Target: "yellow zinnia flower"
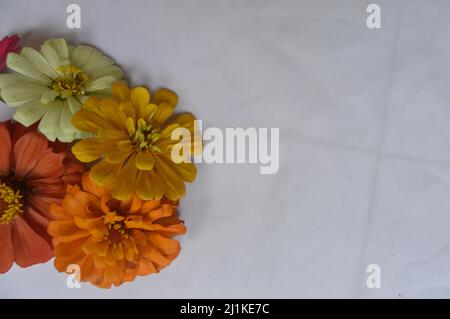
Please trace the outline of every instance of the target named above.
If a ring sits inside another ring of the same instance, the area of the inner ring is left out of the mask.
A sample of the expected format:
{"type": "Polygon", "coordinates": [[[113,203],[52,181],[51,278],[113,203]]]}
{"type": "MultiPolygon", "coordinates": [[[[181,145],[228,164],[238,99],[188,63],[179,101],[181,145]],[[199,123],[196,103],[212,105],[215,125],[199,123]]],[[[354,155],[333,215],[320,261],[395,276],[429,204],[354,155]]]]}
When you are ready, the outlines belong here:
{"type": "Polygon", "coordinates": [[[163,195],[172,200],[176,200],[184,196],[185,192],[184,182],[191,182],[195,179],[196,171],[195,165],[189,162],[176,163],[172,160],[171,153],[172,149],[179,141],[171,139],[172,132],[177,128],[182,127],[187,129],[194,137],[194,123],[195,117],[189,113],[184,113],[165,123],[172,114],[178,102],[178,96],[173,92],[166,89],[161,89],[156,92],[151,101],[149,91],[142,87],[137,87],[130,90],[125,84],[115,83],[112,87],[112,98],[101,98],[93,97],[87,100],[80,111],[73,116],[72,123],[78,129],[95,134],[95,137],[82,140],[73,146],[72,150],[75,156],[82,162],[90,162],[102,159],[90,169],[90,178],[96,183],[109,189],[114,197],[120,200],[125,200],[136,194],[143,200],[161,199],[163,195]]]}

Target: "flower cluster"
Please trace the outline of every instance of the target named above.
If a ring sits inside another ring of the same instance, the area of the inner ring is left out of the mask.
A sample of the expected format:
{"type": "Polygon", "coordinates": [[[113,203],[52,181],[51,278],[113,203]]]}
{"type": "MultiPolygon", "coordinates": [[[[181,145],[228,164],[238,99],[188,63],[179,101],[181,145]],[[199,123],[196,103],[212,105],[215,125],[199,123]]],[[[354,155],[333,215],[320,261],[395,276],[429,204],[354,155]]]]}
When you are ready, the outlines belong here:
{"type": "Polygon", "coordinates": [[[179,97],[169,89],[160,89],[153,93],[144,87],[129,88],[124,80],[122,70],[108,57],[96,49],[85,45],[70,46],[65,39],[51,39],[44,42],[39,51],[28,47],[18,50],[18,35],[0,40],[0,71],[6,66],[10,72],[0,74],[0,96],[7,106],[15,109],[13,119],[0,124],[0,247],[0,273],[6,273],[14,263],[22,267],[46,262],[55,257],[54,264],[58,271],[64,272],[74,264],[80,266],[80,280],[104,288],[109,288],[161,270],[172,262],[180,253],[180,243],[173,238],[186,232],[184,222],[177,216],[177,208],[186,191],[185,182],[193,182],[196,176],[196,167],[189,161],[173,161],[171,153],[179,140],[171,138],[175,129],[184,128],[194,135],[194,116],[189,113],[173,116],[179,97]]]}

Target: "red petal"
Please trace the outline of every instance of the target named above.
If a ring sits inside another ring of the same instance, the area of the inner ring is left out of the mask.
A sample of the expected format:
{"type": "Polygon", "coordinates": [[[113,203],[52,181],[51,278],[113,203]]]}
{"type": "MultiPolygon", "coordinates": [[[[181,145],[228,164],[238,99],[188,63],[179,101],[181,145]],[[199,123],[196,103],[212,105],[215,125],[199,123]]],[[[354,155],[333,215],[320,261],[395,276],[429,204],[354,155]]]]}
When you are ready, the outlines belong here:
{"type": "Polygon", "coordinates": [[[8,175],[10,168],[10,163],[11,145],[11,141],[9,132],[6,126],[2,123],[0,123],[0,173],[6,175],[8,175]]]}
{"type": "Polygon", "coordinates": [[[52,238],[47,232],[47,228],[49,220],[31,207],[29,207],[26,212],[26,213],[22,215],[22,216],[29,225],[33,230],[35,232],[40,236],[46,240],[50,245],[51,241],[51,237],[52,238]]]}
{"type": "Polygon", "coordinates": [[[14,259],[14,250],[12,242],[12,224],[7,224],[5,225],[0,225],[0,244],[1,248],[0,251],[0,274],[6,273],[11,267],[13,263],[14,259]]]}
{"type": "Polygon", "coordinates": [[[49,152],[47,147],[48,145],[47,139],[42,135],[36,132],[30,132],[19,138],[14,147],[15,166],[16,172],[16,176],[23,177],[27,176],[36,165],[39,161],[44,155],[49,152]]]}
{"type": "Polygon", "coordinates": [[[21,217],[17,217],[14,219],[13,244],[14,246],[15,260],[18,265],[22,267],[28,267],[35,264],[45,262],[54,256],[51,247],[46,240],[33,231],[31,227],[21,217]]]}
{"type": "Polygon", "coordinates": [[[36,164],[32,170],[28,175],[28,178],[33,179],[38,179],[42,182],[53,177],[60,177],[64,173],[65,169],[63,165],[63,161],[65,156],[63,153],[57,154],[52,152],[49,148],[45,153],[45,154],[36,164]]]}

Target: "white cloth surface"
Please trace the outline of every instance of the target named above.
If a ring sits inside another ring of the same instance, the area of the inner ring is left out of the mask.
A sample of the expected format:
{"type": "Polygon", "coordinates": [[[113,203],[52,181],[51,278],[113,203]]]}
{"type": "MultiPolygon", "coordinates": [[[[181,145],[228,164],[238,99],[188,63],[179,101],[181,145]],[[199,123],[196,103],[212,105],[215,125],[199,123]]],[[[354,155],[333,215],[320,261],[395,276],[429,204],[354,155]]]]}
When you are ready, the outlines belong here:
{"type": "MultiPolygon", "coordinates": [[[[117,288],[103,290],[84,283],[81,289],[67,289],[65,274],[58,273],[51,262],[25,269],[15,266],[5,275],[0,275],[0,297],[117,298],[309,298],[313,297],[374,298],[450,297],[450,73],[449,1],[402,0],[392,1],[323,0],[293,1],[197,1],[133,1],[79,0],[82,12],[82,28],[71,30],[66,27],[66,1],[0,0],[0,36],[19,33],[25,46],[37,47],[47,38],[63,36],[73,43],[91,44],[111,56],[124,70],[131,84],[174,89],[180,96],[179,111],[191,111],[208,127],[280,127],[280,170],[276,175],[259,175],[259,165],[201,164],[196,182],[190,185],[179,209],[189,232],[180,238],[183,250],[174,263],[159,274],[141,278],[117,288]],[[382,29],[369,30],[366,26],[366,6],[373,2],[380,4],[382,29]],[[381,268],[381,289],[370,289],[366,286],[367,264],[379,264],[381,268]]],[[[9,119],[12,111],[0,104],[0,120],[9,119]]]]}

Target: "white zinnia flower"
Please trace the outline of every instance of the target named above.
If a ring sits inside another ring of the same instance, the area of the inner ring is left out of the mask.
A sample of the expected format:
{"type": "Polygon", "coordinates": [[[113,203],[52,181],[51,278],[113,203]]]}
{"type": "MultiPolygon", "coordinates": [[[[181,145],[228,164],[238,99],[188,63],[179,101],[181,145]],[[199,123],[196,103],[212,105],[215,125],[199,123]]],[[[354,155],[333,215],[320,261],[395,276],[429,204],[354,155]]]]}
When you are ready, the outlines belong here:
{"type": "Polygon", "coordinates": [[[29,47],[23,48],[20,54],[10,53],[7,58],[7,67],[20,74],[13,73],[0,75],[0,93],[7,106],[17,108],[13,118],[25,126],[29,126],[41,120],[38,129],[51,141],[59,140],[63,142],[70,142],[81,137],[85,137],[85,133],[81,132],[71,125],[72,115],[79,110],[84,102],[91,96],[106,96],[111,94],[112,83],[120,80],[123,76],[121,69],[115,65],[113,60],[107,57],[97,50],[86,45],[68,46],[64,38],[46,40],[41,47],[41,53],[29,47]]]}

